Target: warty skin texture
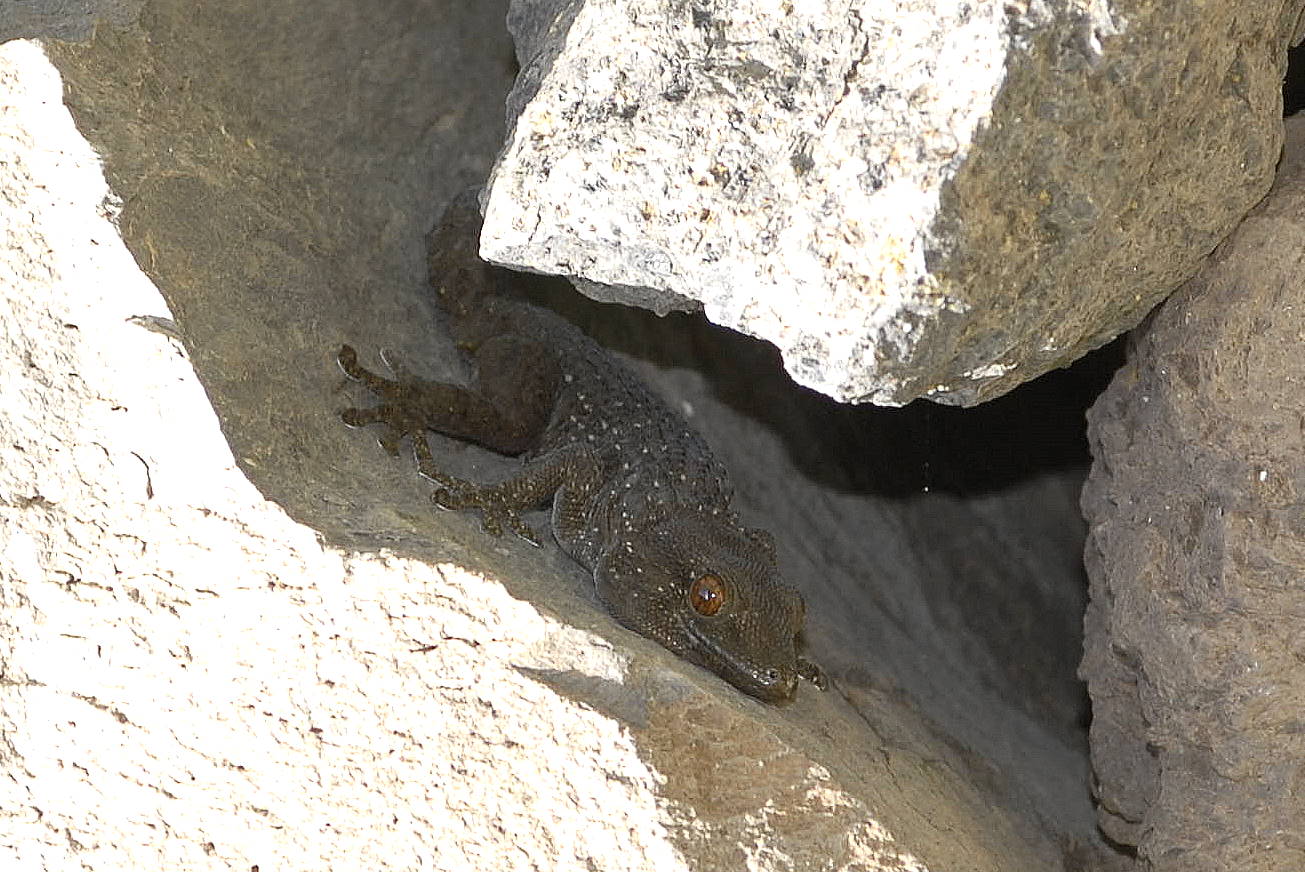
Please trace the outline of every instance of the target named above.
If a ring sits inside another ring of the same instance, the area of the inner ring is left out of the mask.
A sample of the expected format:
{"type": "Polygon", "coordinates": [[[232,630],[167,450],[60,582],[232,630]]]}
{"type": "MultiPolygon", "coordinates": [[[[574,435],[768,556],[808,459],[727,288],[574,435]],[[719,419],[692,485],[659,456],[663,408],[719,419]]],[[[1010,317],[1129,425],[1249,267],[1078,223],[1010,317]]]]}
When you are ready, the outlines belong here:
{"type": "Polygon", "coordinates": [[[779,705],[793,700],[800,677],[825,686],[820,670],[797,653],[806,610],[801,596],[781,579],[773,541],[766,531],[742,527],[729,505],[732,493],[727,474],[695,431],[608,352],[554,313],[492,292],[494,274],[474,254],[480,221],[473,191],[453,201],[431,239],[432,280],[459,344],[470,351],[478,375],[470,387],[409,377],[386,379],[361,366],[352,347],[342,347],[338,361],[346,375],[363,383],[381,401],[377,407],[346,409],[341,416],[350,426],[383,423],[382,445],[393,453],[404,436],[411,438],[419,471],[438,485],[432,499],[445,508],[479,510],[485,531],[498,536],[505,527],[538,545],[519,513],[552,501],[551,530],[564,551],[593,573],[598,596],[620,623],[713,672],[749,695],[779,705]],[[444,474],[431,453],[424,432],[429,429],[523,459],[519,472],[493,485],[479,485],[444,474]]]}

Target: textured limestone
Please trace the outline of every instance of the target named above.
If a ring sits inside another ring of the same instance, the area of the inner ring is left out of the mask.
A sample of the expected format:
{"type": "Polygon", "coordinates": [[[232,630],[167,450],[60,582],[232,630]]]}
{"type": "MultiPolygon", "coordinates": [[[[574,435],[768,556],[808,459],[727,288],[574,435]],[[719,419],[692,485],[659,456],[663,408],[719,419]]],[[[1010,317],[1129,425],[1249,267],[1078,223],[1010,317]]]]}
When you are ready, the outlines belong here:
{"type": "MultiPolygon", "coordinates": [[[[590,307],[590,330],[640,358],[633,363],[689,415],[733,471],[743,513],[775,530],[786,571],[811,603],[811,644],[846,696],[808,694],[783,712],[757,705],[616,626],[595,602],[590,581],[556,550],[485,538],[473,517],[431,511],[426,485],[334,414],[359,399],[330,360],[340,341],[389,350],[428,375],[447,377],[457,366],[424,290],[424,233],[449,194],[488,172],[513,71],[498,8],[452,1],[229,3],[220,11],[182,0],[146,3],[136,33],[102,26],[89,46],[48,43],[79,129],[104,157],[117,231],[95,212],[105,185],[58,110],[59,82],[27,45],[4,88],[23,109],[4,112],[5,218],[28,233],[5,266],[7,372],[20,374],[0,397],[16,449],[0,523],[25,545],[2,648],[5,737],[23,752],[7,758],[0,840],[3,868],[372,868],[762,868],[1076,869],[1101,854],[1087,792],[1081,689],[1074,681],[1082,587],[1076,493],[1077,409],[1045,381],[976,410],[844,408],[791,385],[768,347],[693,319],[590,307]],[[84,658],[60,673],[41,659],[60,644],[84,658]],[[81,712],[45,741],[56,721],[32,700],[81,712]],[[82,205],[47,217],[42,190],[82,205]],[[112,257],[119,279],[73,269],[112,257]],[[121,440],[95,417],[134,422],[121,440]],[[45,570],[66,564],[100,588],[45,570]],[[61,231],[93,220],[96,229],[68,241],[61,231]],[[152,284],[138,274],[113,234],[118,231],[152,284]]],[[[488,477],[505,469],[483,454],[437,443],[450,467],[488,477]]]]}
{"type": "Polygon", "coordinates": [[[1092,754],[1098,782],[1101,826],[1114,840],[1135,845],[1152,870],[1290,872],[1305,868],[1305,461],[1305,295],[1300,282],[1305,256],[1305,121],[1289,120],[1287,155],[1272,194],[1140,332],[1129,361],[1089,415],[1095,463],[1082,502],[1091,524],[1087,557],[1092,583],[1083,666],[1093,699],[1092,754]]]}
{"type": "Polygon", "coordinates": [[[511,130],[493,177],[481,253],[496,262],[573,277],[585,293],[659,309],[700,305],[712,321],[774,342],[794,379],[839,399],[899,405],[923,394],[948,404],[973,404],[1075,359],[1131,326],[1186,276],[1268,187],[1281,142],[1280,83],[1301,0],[1157,3],[1152,0],[1021,2],[790,0],[532,0],[514,4],[512,18],[522,71],[509,105],[511,130]]]}

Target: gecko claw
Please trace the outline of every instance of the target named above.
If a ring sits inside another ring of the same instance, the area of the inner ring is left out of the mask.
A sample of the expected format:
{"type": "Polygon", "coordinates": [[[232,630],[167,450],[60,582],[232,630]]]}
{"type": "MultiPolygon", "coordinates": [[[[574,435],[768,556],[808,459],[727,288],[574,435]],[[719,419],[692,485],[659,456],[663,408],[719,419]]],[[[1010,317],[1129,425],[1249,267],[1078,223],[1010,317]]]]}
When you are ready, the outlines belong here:
{"type": "Polygon", "coordinates": [[[497,513],[490,508],[468,499],[464,494],[460,494],[451,486],[437,488],[431,494],[431,500],[439,509],[454,511],[459,511],[473,508],[480,510],[482,531],[494,537],[500,537],[502,533],[502,526],[497,513]]]}
{"type": "Polygon", "coordinates": [[[510,528],[514,534],[536,548],[542,547],[542,543],[531,527],[527,524],[514,512],[509,516],[508,521],[510,528]]]}
{"type": "Polygon", "coordinates": [[[352,346],[346,344],[341,346],[336,356],[337,365],[345,376],[355,381],[359,381],[363,378],[360,373],[361,368],[359,364],[356,351],[352,346]]]}
{"type": "Polygon", "coordinates": [[[401,382],[415,380],[412,372],[405,364],[400,356],[390,349],[382,348],[379,352],[380,359],[392,375],[401,382]]]}
{"type": "Polygon", "coordinates": [[[391,456],[398,456],[401,442],[405,434],[401,431],[391,429],[390,431],[382,434],[377,437],[378,444],[391,456]]]}
{"type": "Polygon", "coordinates": [[[797,672],[799,677],[813,684],[818,689],[825,692],[828,688],[828,679],[821,667],[805,658],[799,657],[797,661],[797,672]]]}
{"type": "Polygon", "coordinates": [[[458,510],[465,507],[454,495],[448,487],[439,487],[431,493],[431,501],[439,508],[446,510],[458,510]]]}

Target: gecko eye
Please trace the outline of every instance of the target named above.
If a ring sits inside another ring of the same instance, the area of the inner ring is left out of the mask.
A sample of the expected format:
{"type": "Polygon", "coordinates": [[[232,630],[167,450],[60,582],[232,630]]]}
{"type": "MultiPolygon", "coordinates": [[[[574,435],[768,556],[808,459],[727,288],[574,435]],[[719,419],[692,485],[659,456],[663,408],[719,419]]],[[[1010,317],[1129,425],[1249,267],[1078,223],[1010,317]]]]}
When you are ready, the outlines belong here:
{"type": "Polygon", "coordinates": [[[727,592],[725,584],[720,577],[712,573],[708,573],[699,577],[694,581],[689,590],[690,603],[694,610],[703,616],[712,616],[718,613],[725,603],[727,598],[727,592]]]}

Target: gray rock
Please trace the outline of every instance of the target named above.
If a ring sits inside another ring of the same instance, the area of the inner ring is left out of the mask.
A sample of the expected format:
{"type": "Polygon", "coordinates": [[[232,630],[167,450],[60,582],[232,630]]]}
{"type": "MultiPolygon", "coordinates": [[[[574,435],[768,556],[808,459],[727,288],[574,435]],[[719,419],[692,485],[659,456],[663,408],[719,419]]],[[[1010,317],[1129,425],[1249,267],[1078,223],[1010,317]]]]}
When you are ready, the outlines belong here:
{"type": "Polygon", "coordinates": [[[513,21],[522,70],[509,105],[511,130],[492,179],[481,253],[497,263],[573,277],[583,292],[653,308],[701,307],[712,321],[775,343],[792,378],[838,399],[898,405],[923,395],[948,404],[972,405],[1077,358],[1130,327],[1186,277],[1268,187],[1281,142],[1280,85],[1301,2],[1241,1],[1212,4],[1061,0],[1008,3],[685,2],[681,0],[533,0],[514,4],[513,21]]]}
{"type": "Polygon", "coordinates": [[[1093,699],[1092,756],[1097,776],[1101,826],[1113,840],[1134,846],[1156,872],[1295,872],[1305,867],[1305,358],[1305,300],[1300,280],[1305,264],[1305,118],[1289,119],[1286,159],[1270,196],[1138,333],[1128,363],[1089,414],[1095,462],[1082,501],[1090,526],[1087,560],[1092,582],[1083,673],[1093,699]]]}

